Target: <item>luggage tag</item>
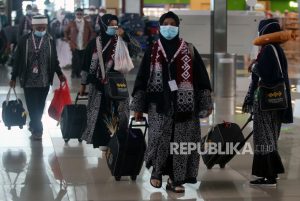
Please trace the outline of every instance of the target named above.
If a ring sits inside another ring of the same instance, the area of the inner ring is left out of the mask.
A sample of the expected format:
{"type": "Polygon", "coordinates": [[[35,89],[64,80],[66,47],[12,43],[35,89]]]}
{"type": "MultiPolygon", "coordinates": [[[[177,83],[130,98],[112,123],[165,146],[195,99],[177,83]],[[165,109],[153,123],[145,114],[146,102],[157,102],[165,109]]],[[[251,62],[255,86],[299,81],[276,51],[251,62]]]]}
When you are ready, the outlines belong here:
{"type": "Polygon", "coordinates": [[[175,80],[172,80],[168,82],[170,88],[172,92],[175,91],[179,90],[178,89],[178,88],[177,84],[175,80]]]}

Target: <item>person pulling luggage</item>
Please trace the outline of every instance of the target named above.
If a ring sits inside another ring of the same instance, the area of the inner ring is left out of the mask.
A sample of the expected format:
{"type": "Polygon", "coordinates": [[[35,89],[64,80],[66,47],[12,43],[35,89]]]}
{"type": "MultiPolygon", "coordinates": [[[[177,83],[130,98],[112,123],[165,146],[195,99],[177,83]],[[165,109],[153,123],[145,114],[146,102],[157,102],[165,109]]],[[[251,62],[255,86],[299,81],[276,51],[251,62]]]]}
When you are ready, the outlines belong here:
{"type": "MultiPolygon", "coordinates": [[[[247,95],[246,95],[243,106],[243,112],[249,113],[253,113],[253,134],[254,154],[252,168],[252,174],[258,178],[250,182],[250,185],[261,186],[267,186],[276,187],[278,174],[284,173],[284,168],[278,149],[278,141],[282,123],[293,123],[293,116],[291,98],[291,92],[288,73],[288,64],[285,54],[278,41],[267,40],[266,44],[260,46],[260,52],[257,56],[257,58],[249,68],[252,78],[247,95]],[[268,97],[273,98],[281,98],[274,101],[266,101],[270,104],[264,106],[286,100],[286,109],[281,109],[271,108],[264,110],[261,103],[268,97]],[[260,89],[266,85],[269,89],[279,85],[280,83],[284,85],[284,91],[277,91],[267,96],[263,96],[260,89]],[[285,99],[279,96],[285,94],[285,99]]],[[[267,19],[260,22],[258,27],[259,37],[268,34],[272,34],[281,31],[279,22],[275,19],[267,19]]]]}
{"type": "Polygon", "coordinates": [[[16,78],[19,77],[20,84],[24,91],[26,103],[30,118],[29,129],[31,132],[31,138],[35,140],[41,140],[43,133],[43,125],[41,121],[46,99],[49,91],[49,87],[53,82],[55,72],[61,82],[67,81],[60,68],[59,64],[54,40],[47,32],[48,19],[42,15],[37,15],[32,18],[33,31],[27,34],[20,39],[15,53],[16,57],[11,75],[11,79],[9,85],[14,88],[16,87],[16,78]]]}
{"type": "Polygon", "coordinates": [[[83,95],[86,90],[86,85],[89,85],[89,97],[87,109],[87,127],[83,134],[82,139],[86,141],[89,144],[93,144],[94,148],[99,148],[103,151],[106,151],[110,138],[111,132],[109,131],[107,123],[112,122],[117,118],[119,123],[119,130],[128,129],[129,113],[129,95],[125,100],[119,101],[114,100],[108,96],[108,89],[104,87],[105,78],[102,74],[106,75],[108,73],[115,73],[115,54],[118,38],[121,37],[128,45],[128,51],[140,49],[132,47],[137,43],[132,43],[133,39],[121,28],[118,25],[119,20],[117,16],[109,14],[104,14],[99,23],[101,30],[99,36],[91,41],[88,45],[85,52],[84,63],[81,74],[82,78],[80,90],[80,94],[83,95]]]}
{"type": "Polygon", "coordinates": [[[160,21],[160,36],[158,41],[146,51],[136,79],[132,96],[131,108],[137,121],[141,120],[144,113],[148,113],[149,126],[148,141],[148,146],[145,155],[146,168],[153,167],[150,183],[154,188],[162,188],[162,175],[168,175],[169,177],[166,188],[177,193],[183,193],[185,190],[183,184],[197,182],[197,177],[200,157],[198,151],[192,151],[190,155],[174,154],[172,155],[170,151],[170,143],[201,143],[199,114],[202,117],[207,117],[212,113],[213,105],[211,97],[211,87],[207,71],[200,55],[194,47],[179,37],[179,29],[180,21],[178,16],[171,11],[161,16],[160,21]]]}

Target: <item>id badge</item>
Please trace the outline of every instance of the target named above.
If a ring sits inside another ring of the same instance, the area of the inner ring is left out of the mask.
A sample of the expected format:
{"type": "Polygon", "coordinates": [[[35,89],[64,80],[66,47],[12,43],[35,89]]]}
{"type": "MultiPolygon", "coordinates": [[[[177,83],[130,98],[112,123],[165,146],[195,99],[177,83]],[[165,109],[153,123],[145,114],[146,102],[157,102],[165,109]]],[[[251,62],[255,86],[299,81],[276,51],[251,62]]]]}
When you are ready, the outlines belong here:
{"type": "Polygon", "coordinates": [[[169,84],[169,86],[172,92],[175,91],[179,90],[178,89],[178,88],[177,84],[175,80],[172,80],[168,82],[169,84]]]}
{"type": "Polygon", "coordinates": [[[38,66],[36,65],[33,66],[33,71],[31,71],[35,74],[38,74],[39,72],[38,66]]]}

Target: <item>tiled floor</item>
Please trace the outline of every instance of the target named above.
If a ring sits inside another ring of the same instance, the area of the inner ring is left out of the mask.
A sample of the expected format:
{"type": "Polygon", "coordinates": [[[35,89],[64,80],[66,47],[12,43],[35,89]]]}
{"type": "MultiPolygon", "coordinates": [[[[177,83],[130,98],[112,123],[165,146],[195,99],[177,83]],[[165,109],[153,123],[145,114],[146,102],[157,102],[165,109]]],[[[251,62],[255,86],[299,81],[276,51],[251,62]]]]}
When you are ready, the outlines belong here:
{"type": "MultiPolygon", "coordinates": [[[[55,121],[49,118],[46,112],[43,118],[45,130],[42,142],[30,141],[30,134],[26,127],[22,130],[14,128],[10,131],[0,122],[0,174],[0,201],[76,201],[125,200],[130,201],[153,200],[173,200],[196,201],[200,200],[211,201],[238,201],[242,200],[269,201],[279,200],[290,201],[300,200],[300,119],[295,118],[295,124],[283,126],[279,143],[281,156],[287,172],[280,176],[278,188],[254,188],[249,186],[248,182],[251,178],[251,170],[252,158],[250,154],[237,156],[222,170],[218,166],[208,171],[201,160],[199,171],[198,183],[193,185],[186,185],[186,193],[179,195],[165,191],[166,179],[164,178],[163,188],[158,190],[151,187],[149,183],[150,171],[144,168],[135,183],[125,176],[120,182],[116,182],[110,173],[104,157],[99,149],[93,149],[92,145],[81,144],[76,140],[72,140],[66,145],[62,139],[60,130],[55,121]]],[[[240,114],[242,101],[249,80],[245,77],[239,77],[237,98],[215,99],[216,112],[211,118],[202,120],[202,134],[206,133],[210,125],[224,120],[236,122],[241,125],[246,121],[248,115],[240,114]]],[[[293,72],[291,81],[294,86],[293,93],[295,116],[300,118],[300,99],[298,83],[300,79],[299,70],[296,65],[290,70],[293,72]]],[[[0,103],[4,100],[8,89],[7,85],[10,68],[0,67],[0,103]]],[[[78,80],[72,80],[70,84],[73,97],[77,91],[79,85],[78,80]]],[[[17,92],[20,98],[24,99],[22,90],[17,87],[17,92]]],[[[128,79],[132,86],[134,76],[129,74],[128,79]]],[[[51,92],[47,100],[47,108],[53,95],[51,92]]],[[[245,136],[251,129],[251,125],[245,129],[245,136]]],[[[65,73],[69,76],[70,72],[66,69],[65,73]]],[[[58,85],[56,80],[53,89],[58,85]]]]}

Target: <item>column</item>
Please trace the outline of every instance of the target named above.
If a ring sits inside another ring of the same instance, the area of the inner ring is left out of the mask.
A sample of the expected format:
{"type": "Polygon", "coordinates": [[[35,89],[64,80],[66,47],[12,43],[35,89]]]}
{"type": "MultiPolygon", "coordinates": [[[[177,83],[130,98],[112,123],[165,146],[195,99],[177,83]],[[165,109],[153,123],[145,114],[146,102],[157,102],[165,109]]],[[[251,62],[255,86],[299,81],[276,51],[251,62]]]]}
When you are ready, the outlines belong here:
{"type": "Polygon", "coordinates": [[[298,0],[298,10],[299,16],[298,14],[300,20],[300,0],[298,0]]]}
{"type": "Polygon", "coordinates": [[[216,97],[234,97],[235,95],[236,84],[235,69],[235,55],[229,54],[227,52],[227,0],[211,0],[211,8],[212,12],[211,15],[212,19],[211,28],[212,28],[211,33],[211,74],[212,84],[216,97]]]}
{"type": "Polygon", "coordinates": [[[97,9],[101,4],[101,0],[89,0],[89,5],[91,6],[92,5],[96,7],[97,9]]]}
{"type": "Polygon", "coordinates": [[[136,13],[141,14],[142,12],[142,1],[140,0],[127,0],[125,1],[123,0],[123,13],[136,13]]]}

